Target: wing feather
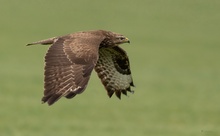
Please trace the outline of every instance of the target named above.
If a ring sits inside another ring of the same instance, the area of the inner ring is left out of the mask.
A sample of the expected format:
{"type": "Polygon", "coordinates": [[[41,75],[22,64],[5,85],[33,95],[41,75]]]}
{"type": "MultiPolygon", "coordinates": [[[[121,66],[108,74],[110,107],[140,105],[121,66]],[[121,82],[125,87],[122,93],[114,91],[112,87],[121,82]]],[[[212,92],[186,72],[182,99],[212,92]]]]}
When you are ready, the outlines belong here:
{"type": "Polygon", "coordinates": [[[85,89],[87,85],[92,71],[98,59],[98,52],[99,44],[103,41],[103,37],[86,34],[85,39],[83,33],[75,35],[70,35],[59,37],[53,45],[49,49],[45,57],[45,69],[44,76],[45,74],[44,83],[45,81],[44,88],[44,97],[42,98],[42,102],[46,102],[51,105],[58,100],[63,96],[67,98],[73,98],[77,94],[82,93],[85,89]]]}
{"type": "Polygon", "coordinates": [[[120,99],[121,97],[121,93],[123,93],[125,95],[127,95],[127,91],[132,92],[134,92],[130,90],[131,86],[134,86],[133,81],[131,75],[130,66],[128,56],[127,56],[125,51],[119,47],[118,46],[114,46],[116,47],[108,48],[103,47],[99,49],[99,58],[97,63],[95,67],[95,69],[104,86],[108,93],[109,97],[110,97],[115,93],[118,98],[120,99]]]}

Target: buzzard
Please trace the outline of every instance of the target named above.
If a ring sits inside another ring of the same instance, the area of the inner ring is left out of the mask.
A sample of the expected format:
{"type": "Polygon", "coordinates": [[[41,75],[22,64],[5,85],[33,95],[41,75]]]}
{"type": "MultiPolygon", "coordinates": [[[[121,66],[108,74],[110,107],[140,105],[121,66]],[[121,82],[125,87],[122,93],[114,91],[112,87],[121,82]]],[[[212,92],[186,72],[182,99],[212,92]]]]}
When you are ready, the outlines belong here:
{"type": "Polygon", "coordinates": [[[40,44],[45,45],[52,44],[49,49],[45,56],[44,81],[44,95],[42,99],[43,103],[47,102],[49,106],[58,100],[63,96],[70,99],[84,91],[88,83],[92,70],[95,69],[104,86],[107,91],[109,98],[115,93],[118,98],[121,99],[121,93],[125,95],[129,92],[133,93],[134,91],[131,90],[131,86],[135,87],[134,86],[131,74],[128,56],[124,50],[117,45],[125,43],[130,43],[129,39],[124,36],[120,34],[109,31],[101,30],[95,30],[91,31],[84,31],[78,32],[71,34],[51,38],[27,44],[27,46],[31,45],[40,44]]]}

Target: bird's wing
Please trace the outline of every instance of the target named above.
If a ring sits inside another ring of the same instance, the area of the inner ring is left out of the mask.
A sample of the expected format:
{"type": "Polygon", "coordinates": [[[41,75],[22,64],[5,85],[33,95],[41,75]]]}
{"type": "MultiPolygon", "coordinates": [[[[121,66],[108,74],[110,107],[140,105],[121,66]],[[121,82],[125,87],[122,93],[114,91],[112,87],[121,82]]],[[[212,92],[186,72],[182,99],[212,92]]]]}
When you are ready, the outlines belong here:
{"type": "Polygon", "coordinates": [[[106,89],[109,96],[110,97],[115,93],[118,98],[120,99],[121,97],[121,93],[124,93],[122,94],[127,95],[127,91],[132,92],[131,90],[131,86],[134,86],[132,78],[130,69],[128,56],[127,56],[125,51],[119,47],[117,46],[110,48],[105,48],[103,47],[99,49],[99,58],[97,63],[95,67],[95,69],[98,75],[106,89]]]}
{"type": "Polygon", "coordinates": [[[85,89],[89,80],[92,71],[98,59],[98,52],[99,44],[103,41],[104,37],[83,33],[78,34],[74,34],[61,37],[58,38],[49,49],[45,57],[45,69],[44,76],[45,74],[44,83],[44,97],[42,98],[42,102],[46,102],[50,105],[57,101],[57,100],[63,96],[67,98],[73,98],[77,94],[82,93],[85,89]]]}

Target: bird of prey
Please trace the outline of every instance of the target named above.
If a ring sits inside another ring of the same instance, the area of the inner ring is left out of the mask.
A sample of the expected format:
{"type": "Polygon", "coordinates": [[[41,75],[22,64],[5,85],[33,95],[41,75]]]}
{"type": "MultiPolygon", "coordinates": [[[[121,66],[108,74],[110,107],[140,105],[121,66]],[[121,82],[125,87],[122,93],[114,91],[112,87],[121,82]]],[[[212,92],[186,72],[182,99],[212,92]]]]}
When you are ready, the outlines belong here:
{"type": "Polygon", "coordinates": [[[130,43],[129,39],[124,36],[120,34],[109,31],[103,30],[92,30],[90,31],[82,31],[71,34],[51,38],[27,44],[27,46],[32,45],[39,44],[46,45],[51,44],[45,57],[44,80],[44,95],[42,99],[43,103],[47,102],[49,106],[51,105],[62,97],[71,98],[78,94],[82,93],[85,89],[88,83],[92,70],[95,69],[102,83],[107,91],[109,98],[115,93],[118,98],[121,99],[121,93],[125,95],[129,92],[133,93],[133,90],[131,90],[131,86],[135,87],[134,86],[131,74],[129,60],[126,52],[117,45],[125,43],[130,43]]]}

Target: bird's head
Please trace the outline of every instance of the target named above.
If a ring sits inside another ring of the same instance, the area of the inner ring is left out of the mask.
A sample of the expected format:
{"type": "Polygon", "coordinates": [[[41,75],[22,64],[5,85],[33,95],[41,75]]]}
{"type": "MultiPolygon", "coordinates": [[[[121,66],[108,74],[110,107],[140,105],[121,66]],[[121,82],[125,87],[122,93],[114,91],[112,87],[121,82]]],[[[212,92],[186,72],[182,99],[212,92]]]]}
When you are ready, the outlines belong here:
{"type": "Polygon", "coordinates": [[[129,39],[126,37],[122,35],[118,35],[120,34],[116,35],[117,36],[113,37],[113,42],[116,46],[117,45],[125,43],[130,43],[129,39]]]}
{"type": "Polygon", "coordinates": [[[106,31],[105,35],[106,37],[101,44],[102,48],[103,46],[107,47],[114,46],[118,46],[120,44],[126,43],[130,43],[130,40],[126,37],[121,34],[110,32],[111,31],[106,31]]]}

